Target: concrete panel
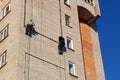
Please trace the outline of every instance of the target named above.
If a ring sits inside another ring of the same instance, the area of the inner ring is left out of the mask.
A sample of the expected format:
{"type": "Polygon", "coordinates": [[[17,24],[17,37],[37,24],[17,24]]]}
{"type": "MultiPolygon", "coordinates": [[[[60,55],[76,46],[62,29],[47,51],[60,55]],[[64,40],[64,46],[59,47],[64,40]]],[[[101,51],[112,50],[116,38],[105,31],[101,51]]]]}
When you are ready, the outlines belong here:
{"type": "Polygon", "coordinates": [[[80,23],[81,36],[82,40],[83,51],[84,57],[85,70],[86,74],[86,80],[97,80],[96,73],[96,71],[94,59],[93,48],[91,39],[90,26],[84,23],[80,23]]]}
{"type": "Polygon", "coordinates": [[[51,64],[42,60],[36,58],[32,56],[28,56],[27,58],[29,58],[29,64],[27,64],[28,66],[27,65],[28,68],[26,69],[29,69],[29,72],[27,72],[28,78],[25,79],[28,80],[65,80],[65,73],[64,75],[65,70],[61,68],[51,64]]]}
{"type": "Polygon", "coordinates": [[[93,47],[94,58],[95,62],[96,72],[97,76],[97,80],[105,80],[104,71],[103,66],[101,53],[100,48],[98,36],[98,32],[95,30],[94,30],[96,27],[96,22],[93,22],[91,25],[91,29],[90,30],[92,39],[93,47]]]}

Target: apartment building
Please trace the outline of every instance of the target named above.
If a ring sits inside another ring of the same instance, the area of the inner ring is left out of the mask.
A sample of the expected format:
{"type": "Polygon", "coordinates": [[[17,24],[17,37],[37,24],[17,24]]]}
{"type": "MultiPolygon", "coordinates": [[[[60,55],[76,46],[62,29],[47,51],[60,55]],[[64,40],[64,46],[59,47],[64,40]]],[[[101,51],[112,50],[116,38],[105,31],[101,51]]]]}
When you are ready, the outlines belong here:
{"type": "Polygon", "coordinates": [[[100,16],[100,12],[99,7],[98,0],[0,0],[0,80],[105,80],[103,67],[100,49],[97,29],[96,22],[96,21],[100,16]]]}

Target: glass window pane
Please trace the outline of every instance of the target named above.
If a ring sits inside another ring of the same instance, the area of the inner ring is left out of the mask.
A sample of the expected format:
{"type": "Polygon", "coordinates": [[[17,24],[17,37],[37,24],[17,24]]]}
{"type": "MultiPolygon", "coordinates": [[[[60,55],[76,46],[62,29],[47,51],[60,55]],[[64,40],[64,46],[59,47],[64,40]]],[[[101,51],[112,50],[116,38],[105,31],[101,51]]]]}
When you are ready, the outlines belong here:
{"type": "Polygon", "coordinates": [[[68,48],[73,49],[73,43],[72,39],[68,38],[67,39],[67,46],[68,48]]]}
{"type": "Polygon", "coordinates": [[[70,17],[67,15],[65,15],[65,24],[68,26],[70,26],[70,17]]]}
{"type": "Polygon", "coordinates": [[[69,73],[75,75],[75,65],[73,63],[69,62],[69,73]]]}

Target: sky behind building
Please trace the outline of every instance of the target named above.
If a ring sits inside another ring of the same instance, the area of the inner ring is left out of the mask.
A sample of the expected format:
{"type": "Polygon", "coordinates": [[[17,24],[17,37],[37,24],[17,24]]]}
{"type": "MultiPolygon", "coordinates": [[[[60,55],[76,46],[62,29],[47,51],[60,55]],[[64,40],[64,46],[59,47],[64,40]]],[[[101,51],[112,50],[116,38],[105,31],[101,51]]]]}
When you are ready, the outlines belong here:
{"type": "Polygon", "coordinates": [[[120,61],[119,63],[120,59],[120,19],[119,21],[120,17],[120,8],[119,10],[120,4],[120,0],[114,0],[116,1],[111,0],[107,1],[109,0],[99,0],[100,7],[101,11],[101,16],[98,20],[97,22],[99,35],[100,42],[102,55],[103,58],[104,68],[106,79],[107,80],[119,80],[120,78],[119,79],[120,75],[120,61]]]}

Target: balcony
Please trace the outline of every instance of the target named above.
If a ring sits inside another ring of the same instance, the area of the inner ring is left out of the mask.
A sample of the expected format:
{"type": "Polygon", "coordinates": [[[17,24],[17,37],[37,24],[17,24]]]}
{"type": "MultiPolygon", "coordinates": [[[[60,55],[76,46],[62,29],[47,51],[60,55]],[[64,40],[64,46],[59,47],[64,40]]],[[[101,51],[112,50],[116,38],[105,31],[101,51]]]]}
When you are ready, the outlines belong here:
{"type": "Polygon", "coordinates": [[[95,20],[100,16],[100,12],[98,0],[77,0],[77,1],[78,10],[79,20],[88,24],[89,24],[95,20]]]}
{"type": "Polygon", "coordinates": [[[92,0],[82,0],[88,4],[91,4],[89,5],[94,6],[94,1],[92,0]]]}
{"type": "Polygon", "coordinates": [[[94,21],[96,17],[87,9],[83,7],[79,6],[78,7],[78,11],[79,19],[81,22],[85,22],[85,23],[89,24],[93,21],[94,21]]]}

